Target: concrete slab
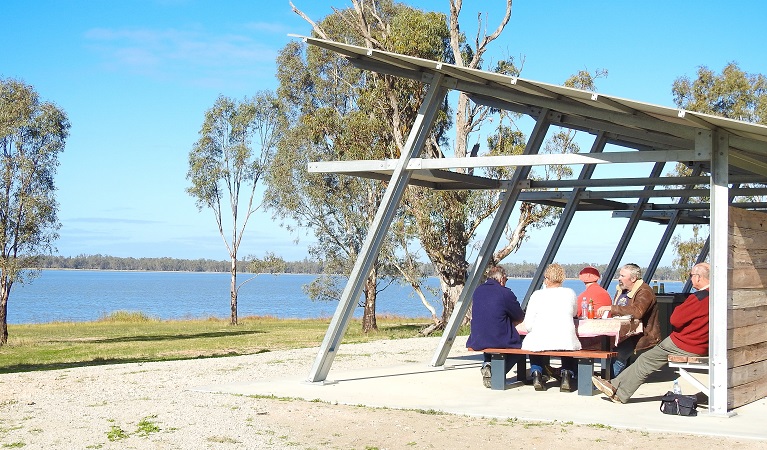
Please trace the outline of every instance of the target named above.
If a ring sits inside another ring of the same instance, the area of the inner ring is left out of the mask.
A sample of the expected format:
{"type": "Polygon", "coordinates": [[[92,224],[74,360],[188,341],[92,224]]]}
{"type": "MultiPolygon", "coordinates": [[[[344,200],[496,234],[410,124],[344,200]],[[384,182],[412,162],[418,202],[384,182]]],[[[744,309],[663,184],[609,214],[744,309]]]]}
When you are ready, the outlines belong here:
{"type": "MultiPolygon", "coordinates": [[[[616,404],[600,394],[592,396],[580,396],[576,393],[561,393],[553,382],[547,391],[537,392],[529,385],[510,383],[505,391],[491,390],[483,387],[480,373],[481,355],[458,351],[456,355],[448,358],[444,367],[431,367],[424,363],[407,363],[384,367],[331,371],[327,381],[323,383],[310,383],[299,377],[291,377],[239,384],[198,387],[196,391],[265,396],[287,397],[321,401],[333,404],[359,405],[397,409],[432,410],[459,415],[529,421],[558,422],[570,422],[578,424],[600,424],[611,427],[646,431],[736,437],[748,439],[767,440],[767,428],[763,419],[767,416],[767,400],[763,399],[735,410],[732,417],[714,416],[707,413],[705,396],[698,394],[703,403],[697,417],[681,417],[665,415],[659,411],[660,396],[670,389],[677,375],[669,369],[656,374],[639,390],[628,404],[616,404]]],[[[682,379],[680,383],[685,394],[696,391],[682,379]]],[[[511,383],[515,375],[513,371],[509,375],[511,383]]]]}

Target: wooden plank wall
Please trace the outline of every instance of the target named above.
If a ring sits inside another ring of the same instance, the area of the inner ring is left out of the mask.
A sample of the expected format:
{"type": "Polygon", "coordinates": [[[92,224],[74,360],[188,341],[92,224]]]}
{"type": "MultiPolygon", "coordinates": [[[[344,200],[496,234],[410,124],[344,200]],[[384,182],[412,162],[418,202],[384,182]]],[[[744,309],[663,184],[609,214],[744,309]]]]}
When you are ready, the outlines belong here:
{"type": "Polygon", "coordinates": [[[767,214],[738,208],[729,207],[730,220],[728,244],[728,391],[728,409],[736,408],[760,399],[767,397],[767,214]]]}

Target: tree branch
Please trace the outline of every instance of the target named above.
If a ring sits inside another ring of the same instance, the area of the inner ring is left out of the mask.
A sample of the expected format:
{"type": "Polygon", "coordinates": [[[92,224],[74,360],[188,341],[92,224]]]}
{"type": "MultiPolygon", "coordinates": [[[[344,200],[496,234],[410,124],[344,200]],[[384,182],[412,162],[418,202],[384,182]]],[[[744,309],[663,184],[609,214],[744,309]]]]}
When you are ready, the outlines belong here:
{"type": "Polygon", "coordinates": [[[292,11],[298,15],[310,24],[315,32],[323,39],[329,39],[326,33],[313,21],[304,13],[300,10],[296,8],[292,1],[289,1],[292,11]]]}

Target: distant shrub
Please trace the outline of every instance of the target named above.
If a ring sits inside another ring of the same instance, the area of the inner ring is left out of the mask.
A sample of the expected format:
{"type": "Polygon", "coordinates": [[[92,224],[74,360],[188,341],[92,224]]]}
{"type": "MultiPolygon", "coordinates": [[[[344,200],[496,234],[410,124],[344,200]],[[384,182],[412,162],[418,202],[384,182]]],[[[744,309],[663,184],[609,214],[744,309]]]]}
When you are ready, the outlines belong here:
{"type": "Polygon", "coordinates": [[[143,312],[137,311],[132,311],[118,310],[102,316],[97,320],[100,322],[143,322],[156,321],[157,319],[150,316],[143,312]]]}

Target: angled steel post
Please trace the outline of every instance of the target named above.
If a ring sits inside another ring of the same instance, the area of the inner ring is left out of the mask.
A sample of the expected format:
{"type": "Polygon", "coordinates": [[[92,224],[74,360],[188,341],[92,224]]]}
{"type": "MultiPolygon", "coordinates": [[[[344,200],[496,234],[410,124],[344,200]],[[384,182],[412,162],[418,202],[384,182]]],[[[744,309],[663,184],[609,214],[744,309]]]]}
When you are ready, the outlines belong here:
{"type": "Polygon", "coordinates": [[[431,81],[425,98],[401,155],[394,170],[378,210],[369,229],[348,281],[320,348],[308,378],[309,382],[321,382],[325,380],[332,364],[362,291],[365,279],[370,271],[373,262],[378,255],[384,237],[387,232],[412,172],[406,170],[409,160],[419,154],[430,130],[437,112],[446,93],[446,89],[443,85],[444,75],[435,72],[431,81]]]}
{"type": "MultiPolygon", "coordinates": [[[[447,358],[461,324],[471,304],[471,295],[478,285],[487,265],[490,261],[521,191],[520,182],[528,178],[531,166],[517,166],[511,179],[510,188],[503,192],[503,198],[485,239],[470,272],[463,289],[455,306],[430,365],[435,366],[442,366],[447,358]]],[[[542,110],[527,144],[523,154],[534,154],[538,152],[550,125],[549,110],[542,110]]]]}
{"type": "MultiPolygon", "coordinates": [[[[647,268],[644,275],[644,280],[649,282],[653,278],[655,270],[656,271],[672,237],[675,230],[681,219],[682,211],[680,210],[675,210],[672,215],[650,263],[647,268]]],[[[701,172],[701,167],[697,164],[690,176],[699,176],[701,172]]],[[[687,203],[690,197],[680,197],[677,203],[680,204],[687,203]]]]}
{"type": "MultiPolygon", "coordinates": [[[[572,194],[564,208],[542,258],[522,303],[522,307],[526,308],[529,299],[534,291],[540,287],[543,281],[543,275],[547,266],[552,262],[554,257],[558,251],[576,211],[580,200],[580,194],[586,190],[584,187],[573,188],[572,194]]],[[[602,153],[607,142],[605,136],[605,132],[600,131],[595,138],[590,151],[591,154],[602,153]]],[[[587,180],[591,178],[595,169],[595,165],[591,164],[583,165],[578,180],[587,180]]]]}
{"type": "MultiPolygon", "coordinates": [[[[604,289],[607,289],[615,274],[636,228],[641,218],[645,206],[649,198],[640,198],[636,204],[610,262],[603,274],[600,284],[604,289]]],[[[654,165],[649,178],[656,178],[660,176],[664,166],[665,162],[659,162],[654,165]]],[[[644,190],[653,190],[655,186],[645,186],[644,190]]]]}
{"type": "MultiPolygon", "coordinates": [[[[705,261],[709,253],[710,246],[711,236],[709,235],[704,244],[696,260],[695,264],[697,264],[705,261]]],[[[691,292],[692,286],[691,277],[688,277],[684,285],[682,292],[687,293],[691,292]]]]}

